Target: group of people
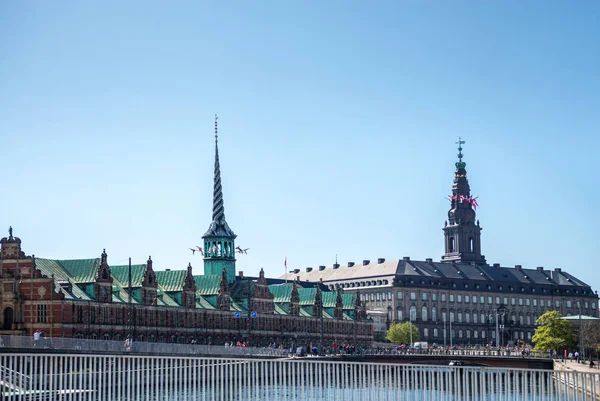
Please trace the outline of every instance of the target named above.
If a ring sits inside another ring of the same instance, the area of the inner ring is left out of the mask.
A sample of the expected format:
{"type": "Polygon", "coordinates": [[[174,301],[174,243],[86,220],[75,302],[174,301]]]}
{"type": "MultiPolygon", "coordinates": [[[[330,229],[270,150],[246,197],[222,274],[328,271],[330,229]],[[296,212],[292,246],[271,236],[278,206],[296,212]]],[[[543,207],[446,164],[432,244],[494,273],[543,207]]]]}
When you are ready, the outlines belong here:
{"type": "Polygon", "coordinates": [[[41,329],[37,329],[34,333],[33,337],[34,341],[34,347],[48,348],[50,345],[50,340],[47,336],[46,338],[46,333],[42,330],[41,329]]]}

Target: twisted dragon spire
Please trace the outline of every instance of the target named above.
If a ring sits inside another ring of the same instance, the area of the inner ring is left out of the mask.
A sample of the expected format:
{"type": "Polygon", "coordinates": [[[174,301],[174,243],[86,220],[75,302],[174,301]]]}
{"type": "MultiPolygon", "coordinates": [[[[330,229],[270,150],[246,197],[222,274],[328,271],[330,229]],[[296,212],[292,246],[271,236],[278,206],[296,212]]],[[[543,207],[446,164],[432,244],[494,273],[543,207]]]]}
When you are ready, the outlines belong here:
{"type": "Polygon", "coordinates": [[[218,148],[218,117],[219,116],[215,115],[215,156],[214,175],[213,198],[213,214],[212,218],[213,222],[220,222],[225,220],[224,211],[224,207],[222,190],[220,172],[220,168],[218,148]]]}
{"type": "Polygon", "coordinates": [[[235,235],[228,225],[225,219],[223,197],[220,173],[220,166],[218,148],[218,117],[215,113],[215,156],[214,173],[213,196],[213,208],[212,221],[207,232],[206,231],[205,236],[228,236],[235,237],[235,235]]]}

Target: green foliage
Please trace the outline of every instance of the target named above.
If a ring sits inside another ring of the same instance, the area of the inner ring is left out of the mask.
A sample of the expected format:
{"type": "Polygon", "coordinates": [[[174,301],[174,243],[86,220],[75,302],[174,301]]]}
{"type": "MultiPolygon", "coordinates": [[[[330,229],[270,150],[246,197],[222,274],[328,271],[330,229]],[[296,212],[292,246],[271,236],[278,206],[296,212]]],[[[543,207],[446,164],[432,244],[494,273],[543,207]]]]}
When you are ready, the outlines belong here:
{"type": "Polygon", "coordinates": [[[387,332],[386,339],[393,343],[402,343],[409,344],[411,339],[410,333],[412,329],[412,341],[415,342],[419,341],[419,332],[418,328],[411,323],[407,322],[402,323],[392,323],[389,328],[387,332]]]}
{"type": "Polygon", "coordinates": [[[532,339],[532,340],[535,345],[534,350],[547,351],[554,349],[560,350],[571,346],[574,342],[572,329],[568,321],[561,319],[561,314],[557,311],[547,311],[538,318],[537,323],[538,326],[532,339]]]}

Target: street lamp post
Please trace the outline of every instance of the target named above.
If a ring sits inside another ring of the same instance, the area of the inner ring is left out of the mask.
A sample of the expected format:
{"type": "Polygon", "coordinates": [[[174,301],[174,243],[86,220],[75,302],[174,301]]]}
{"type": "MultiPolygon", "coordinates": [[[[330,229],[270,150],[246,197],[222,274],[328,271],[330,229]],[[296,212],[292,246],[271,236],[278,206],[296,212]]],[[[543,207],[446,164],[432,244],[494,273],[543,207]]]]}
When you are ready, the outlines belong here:
{"type": "Polygon", "coordinates": [[[443,318],[444,330],[443,334],[444,340],[444,347],[446,347],[446,316],[444,311],[443,318]]]}

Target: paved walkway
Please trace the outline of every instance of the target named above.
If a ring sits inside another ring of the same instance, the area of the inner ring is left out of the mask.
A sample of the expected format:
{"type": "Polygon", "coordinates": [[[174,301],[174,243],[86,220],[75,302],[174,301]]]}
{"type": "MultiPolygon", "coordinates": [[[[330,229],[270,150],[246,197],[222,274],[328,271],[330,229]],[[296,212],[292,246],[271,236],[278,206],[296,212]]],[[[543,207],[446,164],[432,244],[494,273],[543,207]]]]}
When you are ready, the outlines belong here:
{"type": "Polygon", "coordinates": [[[559,360],[554,360],[554,370],[575,371],[587,373],[600,373],[600,369],[598,363],[592,368],[589,367],[589,362],[585,364],[581,363],[577,363],[576,361],[570,361],[566,360],[562,362],[559,360]]]}
{"type": "Polygon", "coordinates": [[[600,397],[600,371],[597,364],[591,369],[588,364],[578,363],[575,361],[565,361],[563,362],[555,360],[554,364],[555,376],[556,381],[570,387],[574,392],[586,394],[593,399],[600,397]]]}

